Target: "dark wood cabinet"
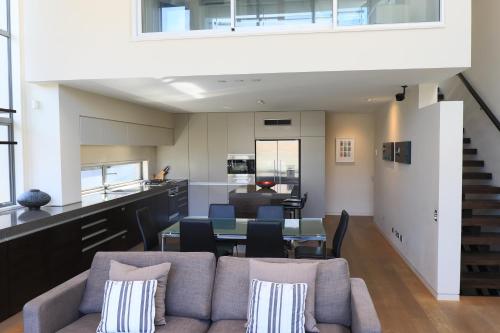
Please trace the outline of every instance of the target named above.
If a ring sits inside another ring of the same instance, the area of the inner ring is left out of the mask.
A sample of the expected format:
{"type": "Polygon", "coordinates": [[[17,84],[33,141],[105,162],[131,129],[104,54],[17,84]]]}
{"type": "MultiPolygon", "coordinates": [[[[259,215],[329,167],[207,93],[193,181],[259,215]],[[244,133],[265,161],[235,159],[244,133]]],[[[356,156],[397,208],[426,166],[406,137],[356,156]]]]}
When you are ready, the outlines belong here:
{"type": "Polygon", "coordinates": [[[22,310],[25,303],[61,283],[88,269],[96,252],[103,251],[125,251],[141,243],[141,238],[135,214],[136,210],[143,207],[149,207],[152,215],[162,229],[169,226],[168,215],[168,191],[164,191],[158,194],[74,220],[40,231],[5,242],[0,244],[0,321],[22,310]]]}

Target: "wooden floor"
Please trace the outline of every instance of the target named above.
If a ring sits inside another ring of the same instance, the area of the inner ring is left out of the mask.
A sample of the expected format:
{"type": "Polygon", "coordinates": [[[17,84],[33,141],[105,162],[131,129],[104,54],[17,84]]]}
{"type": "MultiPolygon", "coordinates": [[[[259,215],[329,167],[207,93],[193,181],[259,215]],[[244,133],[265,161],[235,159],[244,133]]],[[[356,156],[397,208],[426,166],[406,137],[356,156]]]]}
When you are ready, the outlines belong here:
{"type": "MultiPolygon", "coordinates": [[[[364,217],[351,217],[349,228],[343,246],[343,254],[349,262],[352,277],[362,277],[367,284],[373,299],[385,333],[399,332],[408,333],[416,333],[451,332],[455,333],[476,332],[481,333],[500,332],[500,298],[474,297],[462,297],[460,302],[437,302],[420,281],[379,232],[372,222],[372,218],[364,217]]],[[[22,318],[19,314],[0,324],[0,332],[5,333],[22,332],[22,318]]],[[[338,221],[338,217],[329,217],[326,221],[326,226],[329,237],[329,245],[338,221]]]]}

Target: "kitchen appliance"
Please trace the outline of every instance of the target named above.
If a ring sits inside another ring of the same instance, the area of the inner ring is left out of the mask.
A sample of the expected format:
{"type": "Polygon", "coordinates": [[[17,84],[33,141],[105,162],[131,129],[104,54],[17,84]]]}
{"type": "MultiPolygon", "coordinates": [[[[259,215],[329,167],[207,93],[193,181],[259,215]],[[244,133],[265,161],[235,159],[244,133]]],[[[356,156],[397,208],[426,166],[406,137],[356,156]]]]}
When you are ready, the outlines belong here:
{"type": "Polygon", "coordinates": [[[228,154],[227,165],[228,185],[255,185],[255,154],[228,154]]]}
{"type": "Polygon", "coordinates": [[[257,181],[256,184],[257,185],[262,188],[265,189],[269,189],[276,185],[277,184],[273,181],[257,181]]]}
{"type": "Polygon", "coordinates": [[[300,186],[300,140],[256,140],[256,182],[262,182],[271,181],[277,184],[289,185],[292,187],[295,185],[300,186]]]}
{"type": "Polygon", "coordinates": [[[168,218],[169,222],[175,222],[180,218],[179,199],[179,186],[174,186],[168,190],[169,201],[168,208],[168,218]]]}

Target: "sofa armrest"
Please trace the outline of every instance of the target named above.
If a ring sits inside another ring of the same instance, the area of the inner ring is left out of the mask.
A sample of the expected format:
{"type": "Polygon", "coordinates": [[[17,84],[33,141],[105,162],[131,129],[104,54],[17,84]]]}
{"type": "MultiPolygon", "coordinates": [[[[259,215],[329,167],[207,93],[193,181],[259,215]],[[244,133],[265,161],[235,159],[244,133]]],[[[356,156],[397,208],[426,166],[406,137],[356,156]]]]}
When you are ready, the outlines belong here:
{"type": "Polygon", "coordinates": [[[351,329],[352,333],[378,333],[382,332],[380,322],[371,298],[366,285],[362,279],[352,278],[351,281],[351,308],[352,324],[351,329]]]}
{"type": "Polygon", "coordinates": [[[75,321],[80,317],[79,308],[85,287],[89,271],[86,271],[77,276],[50,290],[25,304],[23,310],[24,332],[31,333],[51,333],[61,329],[75,321]]]}

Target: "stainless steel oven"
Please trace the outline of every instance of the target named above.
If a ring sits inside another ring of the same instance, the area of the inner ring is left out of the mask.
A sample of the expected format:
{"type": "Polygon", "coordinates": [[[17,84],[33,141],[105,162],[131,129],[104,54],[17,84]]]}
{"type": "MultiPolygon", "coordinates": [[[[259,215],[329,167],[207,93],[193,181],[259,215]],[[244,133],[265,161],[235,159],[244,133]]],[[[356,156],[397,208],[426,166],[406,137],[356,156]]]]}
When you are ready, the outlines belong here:
{"type": "Polygon", "coordinates": [[[227,163],[228,185],[255,185],[255,173],[256,169],[255,160],[255,154],[229,154],[228,157],[227,163]]]}

